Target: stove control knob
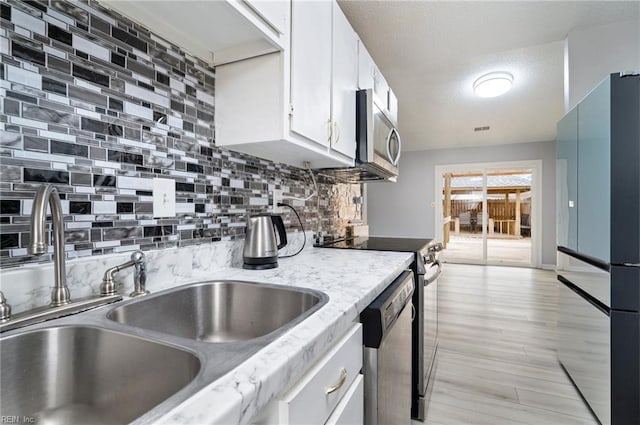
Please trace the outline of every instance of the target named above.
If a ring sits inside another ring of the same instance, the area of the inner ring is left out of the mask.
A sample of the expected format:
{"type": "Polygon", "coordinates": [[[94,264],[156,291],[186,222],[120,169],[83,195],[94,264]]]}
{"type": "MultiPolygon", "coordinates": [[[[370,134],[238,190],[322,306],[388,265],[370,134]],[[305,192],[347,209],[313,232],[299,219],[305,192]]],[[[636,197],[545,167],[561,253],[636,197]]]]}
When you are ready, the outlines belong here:
{"type": "Polygon", "coordinates": [[[424,263],[425,264],[430,264],[434,262],[435,260],[435,258],[433,254],[427,254],[427,255],[423,257],[424,263]]]}

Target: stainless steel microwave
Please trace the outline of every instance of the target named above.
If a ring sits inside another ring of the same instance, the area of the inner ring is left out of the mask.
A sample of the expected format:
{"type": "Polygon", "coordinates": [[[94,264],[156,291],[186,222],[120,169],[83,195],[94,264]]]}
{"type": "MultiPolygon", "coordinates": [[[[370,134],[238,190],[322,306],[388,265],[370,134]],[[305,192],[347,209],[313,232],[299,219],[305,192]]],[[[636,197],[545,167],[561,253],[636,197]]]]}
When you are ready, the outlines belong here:
{"type": "Polygon", "coordinates": [[[379,105],[374,98],[373,89],[357,90],[356,95],[356,151],[355,166],[348,168],[335,168],[318,170],[319,175],[335,181],[355,183],[359,182],[382,181],[388,181],[395,182],[399,173],[398,163],[401,153],[401,140],[397,128],[397,124],[389,112],[386,105],[379,105]]]}
{"type": "Polygon", "coordinates": [[[378,177],[385,180],[395,180],[398,175],[398,163],[401,153],[401,139],[397,128],[397,124],[392,118],[385,105],[380,105],[375,101],[372,88],[365,90],[359,90],[356,94],[356,138],[357,142],[356,157],[356,165],[364,168],[371,173],[373,177],[378,177]]]}

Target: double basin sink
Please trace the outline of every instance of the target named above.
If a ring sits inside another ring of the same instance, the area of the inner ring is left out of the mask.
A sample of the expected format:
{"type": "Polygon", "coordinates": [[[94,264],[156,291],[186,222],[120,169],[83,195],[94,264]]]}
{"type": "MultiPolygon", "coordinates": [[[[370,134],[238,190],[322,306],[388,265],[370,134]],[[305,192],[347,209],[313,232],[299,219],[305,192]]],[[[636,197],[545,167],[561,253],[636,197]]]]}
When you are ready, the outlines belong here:
{"type": "Polygon", "coordinates": [[[106,307],[57,320],[56,326],[44,324],[32,326],[32,330],[15,331],[0,340],[0,415],[32,418],[38,423],[122,424],[134,421],[144,423],[153,421],[238,365],[324,305],[329,298],[323,293],[307,289],[237,281],[211,281],[182,286],[139,299],[125,302],[105,313],[106,307]]]}

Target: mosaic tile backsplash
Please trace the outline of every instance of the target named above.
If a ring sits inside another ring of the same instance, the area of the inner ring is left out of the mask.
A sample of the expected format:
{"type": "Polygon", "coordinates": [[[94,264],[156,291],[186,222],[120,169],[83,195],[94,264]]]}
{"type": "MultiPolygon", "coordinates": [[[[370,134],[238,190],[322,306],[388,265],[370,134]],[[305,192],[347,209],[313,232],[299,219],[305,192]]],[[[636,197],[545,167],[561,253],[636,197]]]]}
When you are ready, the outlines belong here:
{"type": "MultiPolygon", "coordinates": [[[[307,171],[214,147],[215,70],[159,36],[92,1],[30,1],[2,0],[0,7],[0,100],[0,265],[4,267],[51,260],[51,254],[36,258],[28,254],[30,212],[35,191],[42,183],[55,183],[61,195],[65,217],[66,257],[71,258],[141,249],[146,250],[244,238],[246,215],[269,211],[269,193],[275,188],[283,190],[286,196],[308,197],[315,189],[307,171]],[[176,183],[176,218],[154,219],[152,208],[152,182],[154,177],[172,178],[176,183]]],[[[306,201],[290,201],[301,215],[305,229],[327,234],[341,234],[349,220],[361,218],[361,186],[319,184],[318,196],[306,201]]],[[[285,221],[293,231],[298,225],[296,217],[286,212],[285,221]]]]}

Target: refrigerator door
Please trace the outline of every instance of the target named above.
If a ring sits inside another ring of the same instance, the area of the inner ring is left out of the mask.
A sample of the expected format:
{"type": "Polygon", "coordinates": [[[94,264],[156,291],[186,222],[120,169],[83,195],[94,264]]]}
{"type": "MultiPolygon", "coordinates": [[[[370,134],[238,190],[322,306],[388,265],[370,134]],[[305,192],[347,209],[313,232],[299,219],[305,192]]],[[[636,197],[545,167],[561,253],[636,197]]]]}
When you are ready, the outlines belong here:
{"type": "Polygon", "coordinates": [[[557,253],[557,270],[560,275],[600,302],[606,307],[611,308],[611,278],[609,273],[591,264],[580,258],[580,254],[574,252],[569,256],[570,250],[561,251],[561,247],[557,253]]]}
{"type": "Polygon", "coordinates": [[[593,90],[578,106],[578,169],[577,218],[578,231],[577,240],[577,251],[608,263],[610,262],[610,228],[611,162],[610,158],[611,140],[611,81],[607,79],[593,90]]]}
{"type": "Polygon", "coordinates": [[[640,265],[640,195],[640,128],[640,75],[621,76],[613,75],[611,79],[611,222],[607,223],[611,229],[611,264],[621,265],[628,264],[640,265]]]}
{"type": "Polygon", "coordinates": [[[556,218],[557,222],[556,235],[557,245],[566,247],[573,250],[577,250],[577,238],[578,226],[577,213],[578,209],[577,202],[578,180],[577,182],[578,156],[578,107],[571,110],[557,125],[556,158],[556,218]]]}
{"type": "Polygon", "coordinates": [[[601,310],[563,282],[559,282],[558,352],[558,357],[563,366],[589,405],[603,425],[611,425],[611,419],[610,322],[610,316],[601,310]]]}
{"type": "Polygon", "coordinates": [[[611,339],[612,343],[611,352],[611,372],[612,376],[611,397],[611,421],[613,425],[622,424],[640,424],[640,343],[640,313],[618,311],[612,310],[611,315],[611,339]]]}

